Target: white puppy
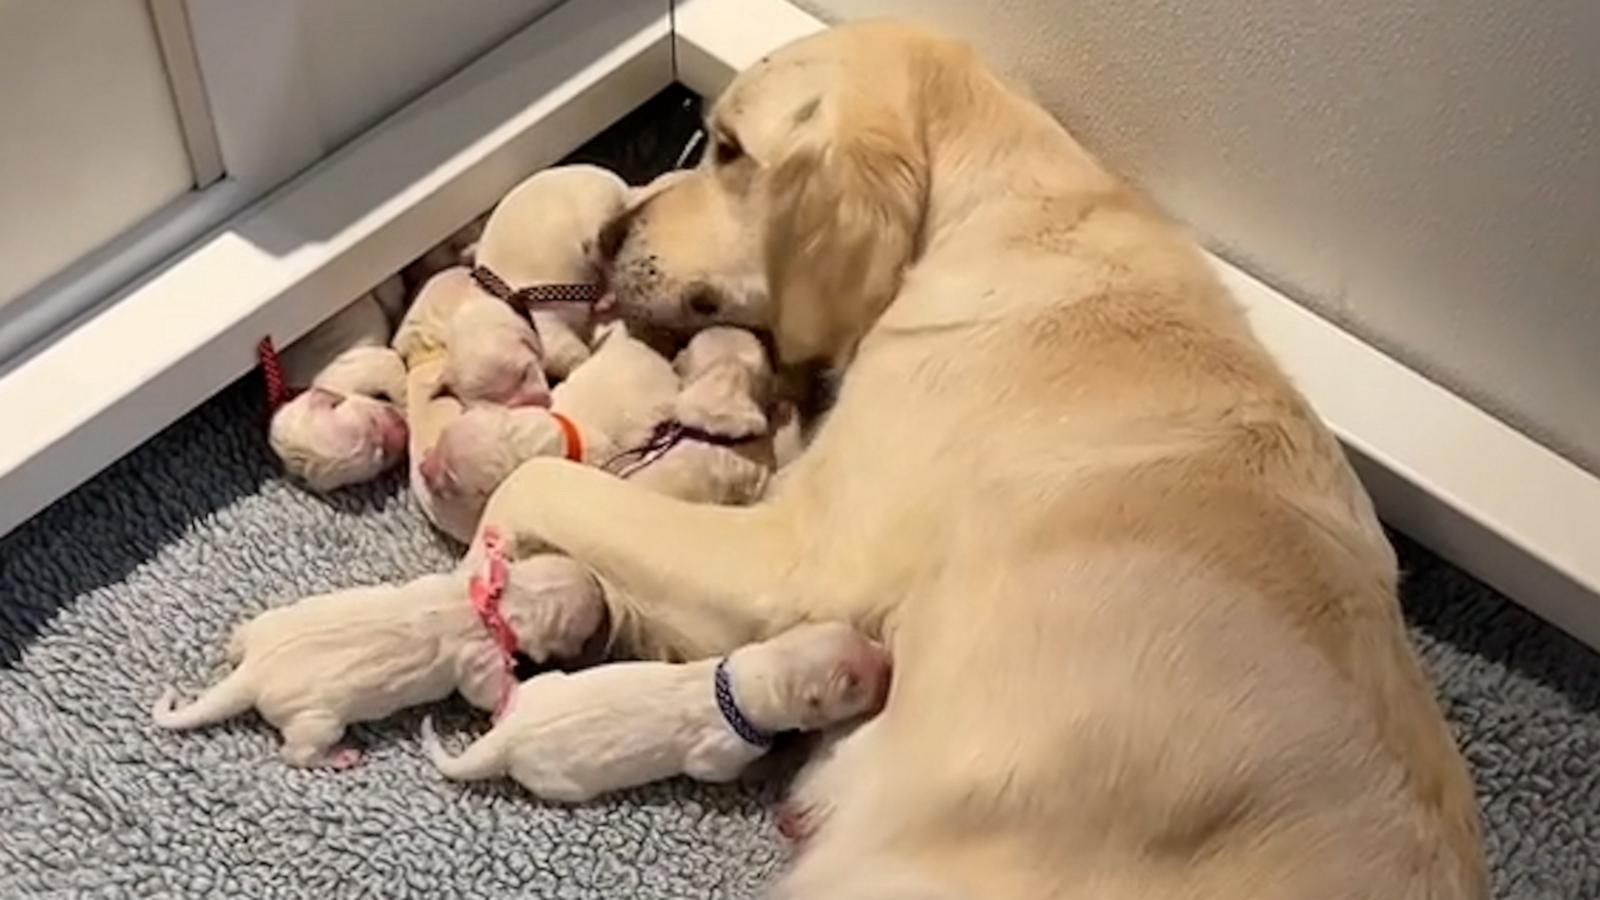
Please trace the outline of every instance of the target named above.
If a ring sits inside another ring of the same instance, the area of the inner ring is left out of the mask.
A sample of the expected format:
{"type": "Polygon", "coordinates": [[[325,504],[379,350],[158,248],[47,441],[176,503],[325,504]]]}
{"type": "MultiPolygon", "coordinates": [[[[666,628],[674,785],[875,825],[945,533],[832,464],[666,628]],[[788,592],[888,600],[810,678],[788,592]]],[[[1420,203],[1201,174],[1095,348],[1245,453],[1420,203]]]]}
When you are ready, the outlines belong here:
{"type": "Polygon", "coordinates": [[[622,323],[611,323],[599,331],[593,356],[553,390],[551,409],[474,407],[448,424],[417,468],[441,529],[462,541],[469,539],[490,494],[520,463],[538,456],[555,456],[598,465],[647,440],[656,424],[671,417],[680,382],[670,363],[645,344],[633,338],[622,323]]]}
{"type": "Polygon", "coordinates": [[[767,413],[772,372],[762,345],[751,333],[737,328],[713,327],[698,333],[676,359],[675,366],[684,386],[675,401],[673,419],[659,426],[652,439],[615,459],[607,468],[662,494],[693,502],[741,505],[755,502],[763,495],[776,464],[773,439],[767,413]]]}
{"type": "Polygon", "coordinates": [[[457,267],[437,273],[422,288],[395,336],[394,346],[406,362],[407,374],[407,416],[410,426],[410,483],[428,519],[444,532],[461,539],[470,532],[478,511],[464,512],[447,497],[436,497],[424,475],[423,463],[446,428],[466,410],[468,402],[496,402],[540,406],[549,405],[549,387],[538,361],[537,340],[530,326],[502,302],[481,291],[466,268],[457,267]]]}
{"type": "Polygon", "coordinates": [[[549,404],[549,389],[540,360],[538,338],[532,327],[519,313],[478,286],[467,268],[457,267],[438,272],[422,287],[395,335],[394,348],[405,358],[408,371],[435,360],[443,363],[443,384],[462,403],[490,402],[512,406],[549,404]]]}
{"type": "Polygon", "coordinates": [[[718,327],[698,333],[676,360],[676,375],[659,355],[614,323],[601,330],[594,357],[554,390],[552,410],[476,408],[449,423],[420,468],[433,504],[453,524],[448,533],[467,541],[492,491],[522,463],[538,456],[563,456],[603,467],[660,493],[687,501],[739,505],[761,498],[776,464],[765,407],[772,373],[760,341],[744,330],[718,327]]]}
{"type": "MultiPolygon", "coordinates": [[[[622,211],[629,197],[627,185],[615,174],[591,165],[569,165],[543,170],[526,179],[504,197],[487,218],[474,261],[511,292],[554,285],[592,285],[598,290],[600,281],[595,246],[601,227],[622,211]]],[[[545,370],[553,379],[567,378],[588,356],[593,307],[588,303],[535,303],[528,308],[543,345],[545,370]]]]}
{"type": "Polygon", "coordinates": [[[729,782],[769,749],[774,735],[781,731],[817,729],[873,713],[883,705],[889,685],[889,658],[883,649],[843,623],[801,625],[767,641],[740,648],[724,659],[678,664],[655,662],[614,663],[572,674],[548,672],[520,685],[507,715],[458,757],[446,753],[427,718],[422,725],[423,750],[446,777],[460,781],[510,776],[535,795],[550,801],[582,802],[608,792],[637,786],[681,774],[706,782],[729,782]]]}
{"type": "MultiPolygon", "coordinates": [[[[237,668],[187,707],[175,708],[177,693],[169,688],[154,706],[153,718],[160,727],[186,730],[222,720],[254,708],[283,735],[282,759],[295,766],[349,766],[359,758],[354,750],[331,752],[349,723],[382,718],[406,707],[439,700],[458,690],[473,705],[492,710],[507,687],[507,651],[470,601],[465,577],[431,574],[402,586],[365,587],[312,597],[262,613],[236,630],[228,646],[228,658],[237,668]]],[[[535,556],[510,565],[497,609],[521,652],[538,661],[575,656],[605,619],[599,585],[581,568],[563,556],[535,556]]]]}
{"type": "Polygon", "coordinates": [[[405,450],[408,426],[401,412],[405,399],[405,368],[399,356],[387,347],[391,326],[378,295],[392,298],[399,281],[391,278],[370,293],[364,295],[284,350],[281,359],[285,387],[300,392],[273,413],[268,430],[269,443],[289,474],[315,490],[324,491],[372,479],[398,461],[405,450]]]}

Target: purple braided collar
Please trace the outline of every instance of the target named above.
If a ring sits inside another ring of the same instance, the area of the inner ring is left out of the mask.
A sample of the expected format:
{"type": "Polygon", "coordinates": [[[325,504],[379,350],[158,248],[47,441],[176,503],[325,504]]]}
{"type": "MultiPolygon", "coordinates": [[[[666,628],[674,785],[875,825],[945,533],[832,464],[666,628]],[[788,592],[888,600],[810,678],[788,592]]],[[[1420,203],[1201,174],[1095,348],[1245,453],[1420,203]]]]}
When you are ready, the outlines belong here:
{"type": "Polygon", "coordinates": [[[672,449],[684,441],[694,441],[722,447],[732,447],[757,439],[760,435],[731,436],[718,434],[674,420],[667,420],[657,425],[648,439],[643,444],[618,453],[600,467],[622,478],[626,478],[661,458],[672,449]]]}

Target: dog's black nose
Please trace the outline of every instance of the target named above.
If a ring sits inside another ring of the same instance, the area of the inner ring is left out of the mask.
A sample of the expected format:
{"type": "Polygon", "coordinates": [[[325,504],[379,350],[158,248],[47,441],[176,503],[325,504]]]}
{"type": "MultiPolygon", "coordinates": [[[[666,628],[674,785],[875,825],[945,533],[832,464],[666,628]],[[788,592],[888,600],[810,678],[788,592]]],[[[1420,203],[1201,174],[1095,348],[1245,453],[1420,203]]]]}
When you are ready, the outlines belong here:
{"type": "Polygon", "coordinates": [[[684,302],[689,312],[696,316],[703,318],[710,318],[716,315],[721,308],[720,298],[715,290],[709,286],[702,285],[691,288],[685,295],[684,302]]]}

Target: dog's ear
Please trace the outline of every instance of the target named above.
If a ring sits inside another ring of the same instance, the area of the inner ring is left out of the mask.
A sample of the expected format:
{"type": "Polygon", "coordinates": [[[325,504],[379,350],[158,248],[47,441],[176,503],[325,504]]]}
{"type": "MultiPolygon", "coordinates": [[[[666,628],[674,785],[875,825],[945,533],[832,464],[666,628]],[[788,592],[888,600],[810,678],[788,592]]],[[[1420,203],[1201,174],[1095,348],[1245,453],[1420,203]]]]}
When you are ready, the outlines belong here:
{"type": "Polygon", "coordinates": [[[924,150],[903,110],[860,110],[832,128],[816,128],[817,140],[800,142],[776,166],[769,180],[770,217],[764,247],[767,276],[775,307],[774,335],[779,357],[788,364],[813,361],[842,362],[893,299],[904,271],[918,252],[927,195],[928,167],[924,150]]]}

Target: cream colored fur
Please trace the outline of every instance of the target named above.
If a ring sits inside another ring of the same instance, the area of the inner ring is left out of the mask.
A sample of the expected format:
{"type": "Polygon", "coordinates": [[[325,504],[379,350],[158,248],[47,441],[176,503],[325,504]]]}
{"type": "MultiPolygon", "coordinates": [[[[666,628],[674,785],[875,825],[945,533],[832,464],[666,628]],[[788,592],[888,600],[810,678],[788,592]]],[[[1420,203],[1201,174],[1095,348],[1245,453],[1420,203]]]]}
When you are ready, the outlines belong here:
{"type": "Polygon", "coordinates": [[[482,507],[469,510],[432,495],[422,465],[446,428],[466,410],[468,401],[481,401],[508,394],[529,400],[548,402],[548,387],[539,366],[533,330],[524,322],[504,319],[515,314],[500,301],[480,290],[465,268],[456,267],[436,273],[421,288],[397,331],[392,345],[407,366],[406,390],[409,431],[409,481],[428,519],[445,533],[459,536],[470,532],[482,507]],[[470,386],[500,385],[499,393],[473,392],[470,386]],[[461,396],[452,380],[469,388],[467,397],[461,396]],[[506,388],[508,374],[516,386],[506,388]]]}
{"type": "Polygon", "coordinates": [[[548,403],[549,389],[541,364],[538,339],[531,326],[506,304],[483,290],[472,279],[469,268],[458,267],[440,271],[422,286],[397,331],[393,343],[410,370],[427,362],[443,361],[443,386],[462,403],[488,402],[512,405],[540,405],[548,403]]]}
{"type": "Polygon", "coordinates": [[[536,337],[525,319],[508,305],[480,291],[475,291],[473,301],[465,303],[449,318],[445,340],[447,349],[444,379],[454,396],[466,403],[489,403],[512,407],[549,405],[550,389],[543,367],[536,337]]]}
{"type": "MultiPolygon", "coordinates": [[[[331,753],[348,723],[378,719],[407,707],[438,700],[457,690],[473,705],[492,710],[507,677],[498,647],[467,598],[464,577],[431,574],[403,586],[366,587],[313,597],[263,613],[236,629],[227,652],[235,670],[190,705],[175,709],[176,691],[167,691],[153,708],[154,721],[164,728],[188,729],[216,722],[254,708],[283,734],[283,760],[297,766],[346,766],[355,760],[350,752],[331,753]]],[[[536,556],[511,565],[501,609],[523,652],[537,661],[574,657],[603,621],[604,608],[594,581],[577,565],[559,556],[536,556]]]]}
{"type": "MultiPolygon", "coordinates": [[[[590,283],[599,278],[595,245],[601,226],[621,210],[628,197],[627,185],[615,174],[591,165],[569,165],[542,170],[522,182],[502,199],[490,214],[476,250],[476,261],[503,279],[514,289],[543,284],[590,283]]],[[[576,304],[564,307],[532,310],[532,317],[543,344],[545,369],[553,379],[565,378],[589,356],[592,309],[576,304]]]]}
{"type": "Polygon", "coordinates": [[[1056,123],[952,41],[901,25],[842,27],[782,51],[741,76],[712,110],[709,161],[638,211],[619,250],[617,292],[624,305],[673,304],[710,281],[739,316],[769,323],[787,362],[819,359],[846,370],[836,407],[768,500],[748,509],[684,505],[577,468],[538,459],[517,470],[484,516],[531,546],[554,546],[593,567],[626,645],[669,657],[718,652],[810,617],[842,617],[887,637],[897,662],[894,688],[885,713],[841,743],[813,783],[826,786],[828,816],[780,893],[793,897],[1222,898],[1484,897],[1486,886],[1472,787],[1400,625],[1393,555],[1338,446],[1254,338],[1190,241],[1085,153],[1056,123]],[[645,254],[667,279],[636,290],[624,279],[645,254]],[[698,240],[707,231],[756,235],[744,245],[698,240]]]}
{"type": "MultiPolygon", "coordinates": [[[[706,782],[731,782],[767,750],[744,740],[726,724],[716,701],[713,682],[717,659],[675,665],[657,662],[621,662],[572,673],[548,672],[520,685],[508,711],[491,730],[456,757],[443,749],[427,718],[421,727],[424,751],[445,776],[458,781],[510,776],[540,799],[573,803],[681,774],[706,782]]],[[[765,642],[736,649],[726,659],[730,685],[741,712],[757,728],[768,733],[826,727],[872,713],[881,706],[890,679],[888,654],[856,631],[838,622],[800,626],[765,642]]]]}
{"type": "MultiPolygon", "coordinates": [[[[686,439],[628,478],[664,495],[694,502],[734,504],[752,503],[763,494],[776,462],[765,408],[771,373],[764,351],[752,334],[733,328],[710,328],[694,337],[672,366],[642,342],[632,338],[620,322],[602,327],[595,354],[554,391],[553,411],[568,417],[580,432],[584,463],[600,466],[630,461],[618,455],[647,443],[656,425],[671,419],[720,435],[745,439],[730,447],[686,439]]],[[[427,493],[435,507],[451,507],[452,536],[466,542],[493,490],[522,463],[538,456],[561,457],[567,454],[567,437],[549,410],[475,407],[448,425],[422,467],[427,493]]]]}
{"type": "Polygon", "coordinates": [[[478,515],[467,518],[457,506],[434,496],[429,487],[423,464],[449,425],[460,418],[467,407],[444,389],[444,363],[441,359],[425,362],[410,369],[407,376],[409,437],[408,462],[408,482],[428,520],[446,534],[457,535],[472,527],[478,515]]]}
{"type": "Polygon", "coordinates": [[[599,330],[594,354],[554,390],[551,410],[533,407],[516,409],[488,406],[475,407],[447,424],[419,468],[433,507],[446,511],[441,529],[462,541],[469,540],[492,491],[521,463],[537,456],[568,456],[567,434],[550,412],[566,415],[579,432],[583,461],[597,465],[646,440],[655,424],[669,417],[680,382],[671,365],[647,345],[631,337],[623,323],[612,323],[599,330]]]}
{"type": "Polygon", "coordinates": [[[387,346],[394,327],[377,295],[381,291],[386,297],[392,294],[394,279],[388,279],[383,285],[359,297],[282,350],[280,359],[286,384],[293,388],[307,388],[342,355],[354,348],[387,346]]]}
{"type": "Polygon", "coordinates": [[[844,371],[836,403],[806,449],[763,502],[744,509],[681,503],[584,467],[539,458],[521,466],[495,494],[484,517],[527,549],[553,546],[591,568],[604,584],[617,636],[628,649],[670,659],[713,655],[810,619],[845,619],[890,643],[895,679],[884,713],[845,739],[810,777],[827,816],[777,893],[784,898],[1092,898],[1096,900],[1485,899],[1487,883],[1474,788],[1402,627],[1394,555],[1338,444],[1258,341],[1192,241],[1091,157],[1053,119],[953,40],[899,23],[860,23],[834,29],[777,52],[740,75],[712,109],[709,158],[612,228],[618,302],[643,313],[708,296],[731,317],[770,327],[786,363],[820,360],[844,371]],[[639,282],[649,259],[660,277],[639,282]]]}
{"type": "Polygon", "coordinates": [[[720,437],[738,439],[739,443],[724,445],[685,438],[654,461],[628,475],[629,480],[664,495],[691,502],[737,505],[751,504],[763,496],[776,465],[773,430],[767,411],[770,399],[771,370],[762,346],[751,333],[736,328],[714,327],[698,333],[676,359],[675,367],[684,385],[675,400],[672,415],[676,421],[720,437]]]}
{"type": "Polygon", "coordinates": [[[340,311],[283,351],[281,360],[287,386],[302,391],[274,414],[268,429],[269,443],[289,474],[314,490],[325,491],[371,479],[398,462],[405,451],[407,428],[402,412],[405,400],[405,368],[398,355],[387,347],[391,326],[379,294],[391,299],[399,283],[392,278],[340,311]]]}

